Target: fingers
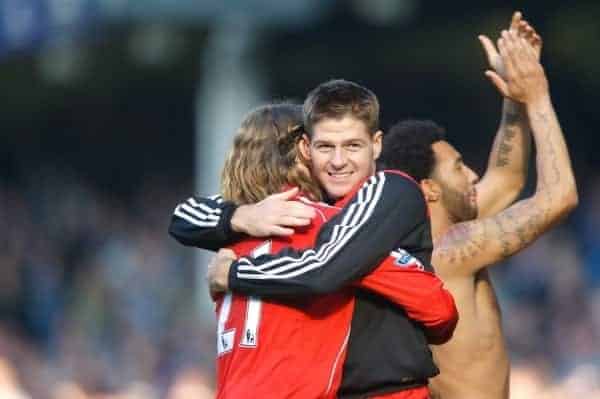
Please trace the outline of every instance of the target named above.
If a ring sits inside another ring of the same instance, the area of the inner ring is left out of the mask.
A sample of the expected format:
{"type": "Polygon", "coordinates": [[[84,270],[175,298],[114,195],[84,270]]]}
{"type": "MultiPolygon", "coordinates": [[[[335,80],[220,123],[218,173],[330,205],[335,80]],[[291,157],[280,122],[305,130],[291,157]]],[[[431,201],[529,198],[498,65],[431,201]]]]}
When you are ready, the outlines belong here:
{"type": "Polygon", "coordinates": [[[498,48],[504,64],[506,72],[506,77],[514,76],[515,70],[515,66],[514,59],[512,56],[512,50],[513,46],[511,37],[508,31],[504,30],[501,34],[501,38],[498,40],[498,48]],[[511,50],[509,53],[509,49],[511,50]]]}
{"type": "Polygon", "coordinates": [[[519,11],[515,11],[513,14],[510,26],[510,30],[512,31],[516,31],[518,28],[522,18],[522,13],[519,11]]]}
{"type": "Polygon", "coordinates": [[[516,73],[515,75],[508,75],[506,76],[516,77],[523,76],[524,72],[529,68],[532,54],[528,51],[531,47],[524,38],[518,37],[514,32],[509,32],[507,36],[507,56],[509,59],[516,73]]]}
{"type": "Polygon", "coordinates": [[[309,225],[311,223],[311,219],[309,218],[302,218],[291,216],[282,216],[278,224],[279,226],[292,227],[300,227],[309,225]]]}
{"type": "MultiPolygon", "coordinates": [[[[315,211],[313,207],[307,205],[299,201],[293,201],[294,197],[298,194],[298,189],[297,187],[281,193],[271,195],[264,201],[270,205],[264,210],[273,215],[282,215],[300,218],[312,219],[315,215],[315,211]]],[[[268,214],[263,216],[269,216],[268,214]]]]}
{"type": "Polygon", "coordinates": [[[519,23],[517,33],[518,31],[518,36],[521,37],[525,38],[527,41],[531,43],[533,39],[537,34],[535,30],[527,21],[524,20],[519,23]]]}
{"type": "Polygon", "coordinates": [[[509,97],[508,85],[507,84],[496,72],[490,70],[486,70],[485,74],[491,81],[496,87],[504,97],[509,97]]]}
{"type": "Polygon", "coordinates": [[[540,35],[535,32],[531,43],[534,47],[538,47],[541,48],[543,44],[543,41],[540,35]]]}
{"type": "Polygon", "coordinates": [[[512,32],[509,36],[509,46],[515,50],[510,52],[510,54],[513,59],[514,65],[521,70],[529,67],[531,63],[535,61],[537,57],[533,48],[526,38],[522,37],[519,37],[512,32]]]}
{"type": "Polygon", "coordinates": [[[543,43],[540,35],[536,31],[534,27],[530,25],[528,21],[525,20],[521,20],[518,25],[518,36],[525,38],[527,42],[531,45],[536,52],[538,59],[541,52],[542,45],[543,43]]]}
{"type": "Polygon", "coordinates": [[[294,233],[294,229],[286,227],[278,226],[273,226],[270,231],[269,236],[274,236],[285,237],[290,236],[294,233]]]}
{"type": "Polygon", "coordinates": [[[487,36],[483,35],[479,35],[478,38],[486,54],[488,61],[488,63],[491,67],[493,63],[493,57],[498,56],[498,53],[493,43],[487,36]]]}
{"type": "Polygon", "coordinates": [[[285,207],[282,213],[285,216],[291,216],[297,218],[307,219],[310,220],[316,216],[315,210],[314,208],[303,203],[298,201],[290,201],[285,203],[285,207]]]}
{"type": "Polygon", "coordinates": [[[236,259],[237,257],[234,251],[230,249],[226,248],[223,248],[218,251],[216,256],[220,258],[223,258],[236,259]]]}
{"type": "Polygon", "coordinates": [[[299,188],[298,187],[294,187],[294,188],[288,190],[281,193],[273,194],[268,197],[269,198],[275,198],[287,201],[292,199],[297,196],[299,192],[299,188]]]}

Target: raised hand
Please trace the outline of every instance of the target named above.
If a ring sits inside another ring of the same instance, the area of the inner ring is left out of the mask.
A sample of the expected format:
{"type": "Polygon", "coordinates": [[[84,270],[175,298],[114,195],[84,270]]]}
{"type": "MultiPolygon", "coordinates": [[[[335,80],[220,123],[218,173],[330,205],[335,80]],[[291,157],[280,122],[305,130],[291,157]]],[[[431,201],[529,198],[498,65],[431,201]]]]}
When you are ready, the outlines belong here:
{"type": "MultiPolygon", "coordinates": [[[[542,39],[532,26],[528,22],[524,20],[520,20],[518,23],[517,33],[519,37],[523,38],[531,45],[538,60],[540,59],[543,42],[542,39]]],[[[512,31],[512,24],[511,29],[512,31]]]]}
{"type": "MultiPolygon", "coordinates": [[[[510,26],[509,31],[516,33],[520,37],[525,39],[532,47],[537,55],[538,60],[540,57],[542,45],[542,40],[533,27],[525,20],[523,20],[521,12],[517,11],[513,14],[510,26]]],[[[505,77],[505,68],[500,55],[496,47],[488,37],[484,35],[479,35],[478,38],[485,52],[490,68],[502,77],[505,77]]]]}
{"type": "Polygon", "coordinates": [[[498,42],[498,46],[503,63],[505,66],[505,77],[500,76],[499,74],[493,71],[486,71],[486,74],[502,94],[504,96],[518,102],[526,104],[531,104],[542,98],[548,98],[548,83],[543,69],[539,61],[537,52],[528,41],[522,37],[518,37],[515,32],[503,31],[502,36],[498,42]]]}

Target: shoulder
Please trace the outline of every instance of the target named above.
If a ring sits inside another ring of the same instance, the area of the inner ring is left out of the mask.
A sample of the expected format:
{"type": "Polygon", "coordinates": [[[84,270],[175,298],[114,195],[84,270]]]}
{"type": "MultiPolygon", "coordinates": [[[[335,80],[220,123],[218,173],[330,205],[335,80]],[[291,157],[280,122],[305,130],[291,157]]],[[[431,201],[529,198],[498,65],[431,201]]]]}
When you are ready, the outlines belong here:
{"type": "Polygon", "coordinates": [[[399,170],[384,170],[377,173],[377,175],[383,182],[385,195],[386,199],[391,200],[399,201],[398,206],[402,205],[408,202],[417,204],[421,204],[426,207],[425,197],[419,183],[409,175],[399,170]]]}
{"type": "Polygon", "coordinates": [[[378,173],[382,173],[388,176],[396,176],[399,178],[409,181],[413,184],[419,187],[419,183],[411,176],[409,174],[397,169],[385,169],[378,173]]]}
{"type": "Polygon", "coordinates": [[[491,250],[489,239],[491,228],[488,221],[484,219],[482,220],[476,220],[454,224],[435,242],[432,257],[432,262],[435,268],[442,274],[447,275],[449,272],[452,277],[465,274],[469,275],[488,263],[488,254],[491,250]]]}

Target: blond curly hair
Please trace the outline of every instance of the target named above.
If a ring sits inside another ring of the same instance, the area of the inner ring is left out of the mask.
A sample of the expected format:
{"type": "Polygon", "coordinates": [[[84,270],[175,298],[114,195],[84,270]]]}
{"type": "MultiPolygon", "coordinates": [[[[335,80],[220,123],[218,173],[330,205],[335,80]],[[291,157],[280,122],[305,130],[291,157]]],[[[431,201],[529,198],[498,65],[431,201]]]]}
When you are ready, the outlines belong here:
{"type": "Polygon", "coordinates": [[[275,103],[261,106],[248,113],[242,122],[223,168],[221,176],[221,193],[223,198],[239,205],[257,202],[272,194],[279,192],[286,186],[298,186],[303,194],[314,200],[320,200],[322,196],[319,186],[312,181],[307,163],[296,148],[304,132],[302,126],[302,106],[290,103],[275,103]]]}

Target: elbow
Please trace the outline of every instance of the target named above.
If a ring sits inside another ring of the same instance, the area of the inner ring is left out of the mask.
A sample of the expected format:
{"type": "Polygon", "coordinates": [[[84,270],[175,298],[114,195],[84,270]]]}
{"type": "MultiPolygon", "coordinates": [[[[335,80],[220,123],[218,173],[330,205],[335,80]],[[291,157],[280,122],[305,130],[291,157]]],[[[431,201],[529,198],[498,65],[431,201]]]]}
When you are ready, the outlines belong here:
{"type": "Polygon", "coordinates": [[[458,323],[459,317],[458,310],[453,298],[449,292],[441,302],[445,305],[440,308],[437,322],[427,328],[428,334],[427,332],[428,342],[431,344],[438,345],[443,344],[450,340],[458,323]]]}
{"type": "Polygon", "coordinates": [[[519,196],[523,191],[525,187],[526,183],[526,174],[518,174],[511,179],[509,178],[502,178],[502,189],[499,195],[505,196],[508,202],[508,204],[512,204],[519,196]]]}
{"type": "Polygon", "coordinates": [[[184,235],[178,227],[177,229],[176,223],[172,220],[168,230],[168,234],[178,242],[183,245],[186,246],[193,246],[194,244],[193,240],[191,240],[189,236],[185,234],[184,235]]]}
{"type": "Polygon", "coordinates": [[[434,327],[428,328],[427,334],[427,340],[429,344],[434,345],[441,345],[449,341],[452,337],[458,322],[458,313],[456,312],[451,317],[447,319],[442,323],[434,327]]]}
{"type": "Polygon", "coordinates": [[[330,283],[324,282],[319,282],[319,283],[311,285],[309,288],[310,293],[316,295],[323,295],[332,293],[338,290],[339,290],[340,287],[336,285],[330,283]]]}
{"type": "Polygon", "coordinates": [[[567,195],[565,201],[566,205],[565,203],[566,212],[569,213],[575,209],[578,206],[579,202],[579,196],[576,187],[573,187],[567,195]]]}
{"type": "Polygon", "coordinates": [[[577,191],[575,187],[571,188],[563,197],[558,210],[557,211],[557,215],[556,219],[561,220],[568,216],[578,205],[579,201],[579,197],[577,191]]]}
{"type": "Polygon", "coordinates": [[[174,225],[174,221],[172,219],[168,229],[168,234],[176,240],[179,241],[180,239],[178,232],[174,225]]]}
{"type": "Polygon", "coordinates": [[[442,337],[444,343],[451,339],[457,325],[459,318],[458,311],[455,304],[452,299],[451,304],[448,308],[445,321],[443,325],[443,331],[444,333],[442,337]]]}
{"type": "Polygon", "coordinates": [[[517,183],[516,182],[512,190],[512,191],[514,194],[514,199],[518,198],[521,194],[525,188],[526,182],[525,178],[517,183]]]}
{"type": "Polygon", "coordinates": [[[536,204],[542,209],[547,209],[549,212],[548,216],[549,224],[552,226],[566,218],[578,205],[579,201],[579,197],[575,186],[574,184],[567,189],[563,190],[554,189],[549,191],[544,194],[544,190],[538,192],[534,197],[536,204]]]}
{"type": "Polygon", "coordinates": [[[338,291],[350,282],[345,280],[341,280],[337,278],[334,279],[321,275],[318,276],[311,276],[310,278],[306,278],[302,284],[305,288],[304,291],[309,294],[316,295],[321,295],[330,294],[338,291]]]}

